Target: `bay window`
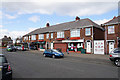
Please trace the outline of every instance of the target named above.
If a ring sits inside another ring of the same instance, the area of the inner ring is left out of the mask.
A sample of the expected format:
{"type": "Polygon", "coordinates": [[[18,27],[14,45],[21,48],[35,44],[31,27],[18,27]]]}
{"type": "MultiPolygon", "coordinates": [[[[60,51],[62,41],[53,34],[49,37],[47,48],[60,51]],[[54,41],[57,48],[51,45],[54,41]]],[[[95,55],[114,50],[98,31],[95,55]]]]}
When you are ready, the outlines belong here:
{"type": "Polygon", "coordinates": [[[51,38],[53,38],[53,33],[51,33],[51,38]]]}
{"type": "Polygon", "coordinates": [[[112,34],[115,33],[114,26],[108,26],[108,34],[112,34]]]}
{"type": "Polygon", "coordinates": [[[36,35],[32,35],[32,39],[31,37],[32,40],[36,40],[36,35]]]}
{"type": "Polygon", "coordinates": [[[64,38],[64,32],[57,32],[57,38],[64,38]]]}
{"type": "Polygon", "coordinates": [[[90,36],[91,34],[91,28],[86,28],[85,30],[85,34],[86,36],[90,36]]]}
{"type": "Polygon", "coordinates": [[[72,30],[71,31],[71,37],[80,37],[80,29],[74,29],[72,30]]]}
{"type": "Polygon", "coordinates": [[[49,37],[49,33],[47,33],[46,36],[47,40],[49,37]]]}
{"type": "Polygon", "coordinates": [[[39,34],[38,38],[40,39],[38,40],[44,39],[44,34],[39,34]]]}

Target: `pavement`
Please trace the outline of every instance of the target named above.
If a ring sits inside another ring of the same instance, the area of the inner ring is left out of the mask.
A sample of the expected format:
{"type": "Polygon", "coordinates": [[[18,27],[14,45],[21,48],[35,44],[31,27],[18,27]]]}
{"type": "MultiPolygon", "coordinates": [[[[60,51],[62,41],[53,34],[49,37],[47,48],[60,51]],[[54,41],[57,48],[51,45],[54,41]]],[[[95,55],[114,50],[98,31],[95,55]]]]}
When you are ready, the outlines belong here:
{"type": "MultiPolygon", "coordinates": [[[[87,54],[75,53],[71,53],[67,54],[65,51],[64,54],[66,56],[78,57],[83,58],[95,59],[108,60],[109,59],[109,55],[105,55],[97,54],[87,54]]],[[[44,52],[37,50],[30,50],[31,52],[36,53],[40,53],[40,54],[44,52]]]]}

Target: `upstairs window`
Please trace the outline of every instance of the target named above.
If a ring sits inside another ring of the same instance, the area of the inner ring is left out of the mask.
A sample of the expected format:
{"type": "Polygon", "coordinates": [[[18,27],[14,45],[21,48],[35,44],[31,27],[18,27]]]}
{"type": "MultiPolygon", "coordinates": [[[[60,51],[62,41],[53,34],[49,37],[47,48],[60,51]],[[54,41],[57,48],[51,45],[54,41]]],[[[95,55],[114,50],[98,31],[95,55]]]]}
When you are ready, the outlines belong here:
{"type": "Polygon", "coordinates": [[[49,37],[49,33],[47,33],[46,36],[47,40],[49,37]]]}
{"type": "Polygon", "coordinates": [[[53,38],[53,33],[51,33],[51,38],[53,38]]]}
{"type": "Polygon", "coordinates": [[[39,36],[39,40],[44,39],[44,34],[39,34],[38,38],[39,36]]]}
{"type": "Polygon", "coordinates": [[[64,32],[57,32],[57,38],[64,38],[64,32]]]}
{"type": "Polygon", "coordinates": [[[75,30],[71,30],[71,37],[80,37],[80,29],[73,29],[75,30]]]}
{"type": "Polygon", "coordinates": [[[31,39],[29,35],[29,41],[31,39]]]}
{"type": "Polygon", "coordinates": [[[25,38],[24,36],[24,40],[28,40],[28,39],[27,35],[25,38]]]}
{"type": "Polygon", "coordinates": [[[108,26],[108,34],[114,34],[115,33],[114,26],[108,26]]]}
{"type": "Polygon", "coordinates": [[[31,37],[32,40],[36,40],[36,35],[32,35],[32,39],[31,37]]]}
{"type": "Polygon", "coordinates": [[[86,28],[85,30],[85,34],[86,36],[90,36],[91,34],[91,28],[86,28]]]}

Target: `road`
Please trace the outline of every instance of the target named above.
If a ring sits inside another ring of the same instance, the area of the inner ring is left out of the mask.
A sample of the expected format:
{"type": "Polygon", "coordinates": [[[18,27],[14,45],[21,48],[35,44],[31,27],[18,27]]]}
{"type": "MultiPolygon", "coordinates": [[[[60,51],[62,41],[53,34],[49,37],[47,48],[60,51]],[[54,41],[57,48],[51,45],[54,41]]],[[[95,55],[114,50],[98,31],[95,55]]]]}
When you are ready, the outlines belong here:
{"type": "Polygon", "coordinates": [[[84,59],[76,57],[65,56],[65,58],[61,58],[53,59],[48,57],[44,57],[41,52],[37,53],[36,53],[32,51],[22,51],[12,52],[8,52],[5,50],[2,51],[2,52],[7,58],[12,67],[13,73],[13,78],[118,78],[118,68],[112,64],[112,63],[108,61],[109,62],[102,61],[101,63],[99,60],[93,61],[89,59],[84,59]]]}

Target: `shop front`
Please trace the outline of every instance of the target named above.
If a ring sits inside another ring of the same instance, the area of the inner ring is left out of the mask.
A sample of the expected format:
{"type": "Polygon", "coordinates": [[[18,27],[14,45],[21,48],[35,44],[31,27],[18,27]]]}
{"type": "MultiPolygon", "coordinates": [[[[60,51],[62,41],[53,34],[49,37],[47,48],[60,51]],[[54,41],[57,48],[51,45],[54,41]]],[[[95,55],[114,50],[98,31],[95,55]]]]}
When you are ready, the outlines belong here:
{"type": "Polygon", "coordinates": [[[47,42],[43,41],[38,41],[38,48],[40,51],[44,51],[45,49],[45,43],[47,42]]]}
{"type": "Polygon", "coordinates": [[[68,48],[69,52],[81,52],[81,49],[85,48],[82,46],[84,46],[83,43],[84,40],[82,39],[78,40],[64,40],[61,42],[66,43],[68,44],[68,48]]]}

